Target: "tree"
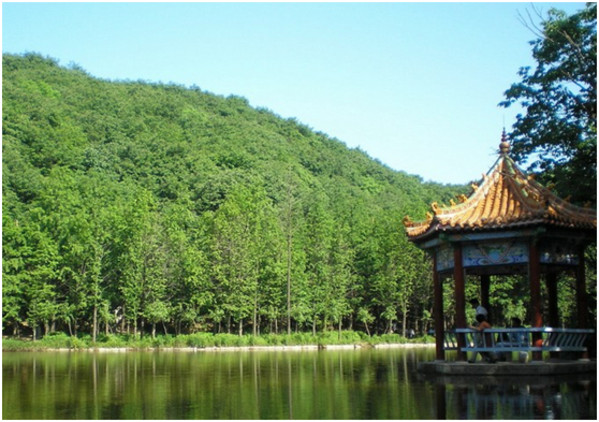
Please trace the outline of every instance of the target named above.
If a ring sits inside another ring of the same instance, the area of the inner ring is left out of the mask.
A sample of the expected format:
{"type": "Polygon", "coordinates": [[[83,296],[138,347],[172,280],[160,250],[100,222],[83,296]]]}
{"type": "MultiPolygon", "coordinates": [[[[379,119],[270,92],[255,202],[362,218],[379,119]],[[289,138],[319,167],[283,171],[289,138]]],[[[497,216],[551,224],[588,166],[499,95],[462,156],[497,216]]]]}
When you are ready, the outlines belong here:
{"type": "Polygon", "coordinates": [[[312,322],[312,330],[315,335],[317,323],[322,320],[322,330],[326,330],[327,323],[326,318],[329,314],[327,309],[329,298],[332,293],[330,284],[332,279],[330,258],[332,246],[332,236],[334,228],[334,220],[329,212],[328,199],[325,192],[317,186],[306,200],[305,205],[306,237],[305,241],[306,261],[306,282],[304,287],[306,291],[304,299],[308,299],[308,307],[312,322]]]}
{"type": "Polygon", "coordinates": [[[120,282],[120,292],[125,310],[124,314],[128,324],[133,322],[134,334],[137,334],[137,323],[140,318],[142,333],[147,319],[152,325],[152,334],[155,334],[155,323],[166,321],[168,315],[166,302],[165,255],[163,232],[153,199],[148,192],[142,191],[129,207],[124,216],[119,232],[119,240],[123,251],[120,257],[119,265],[122,271],[122,276],[120,282]]]}
{"type": "Polygon", "coordinates": [[[270,204],[262,190],[256,187],[238,186],[231,193],[215,214],[213,222],[212,269],[215,282],[217,289],[216,296],[227,316],[237,322],[239,335],[243,335],[243,328],[244,320],[251,317],[255,335],[256,334],[260,295],[259,284],[262,272],[264,245],[266,238],[262,227],[267,226],[266,215],[270,209],[270,204]]]}
{"type": "Polygon", "coordinates": [[[542,171],[543,183],[553,183],[560,194],[572,195],[572,202],[596,201],[596,103],[597,99],[596,76],[597,60],[596,56],[597,46],[596,30],[597,24],[596,3],[589,3],[584,9],[570,16],[556,9],[550,9],[545,19],[535,10],[541,19],[540,27],[534,24],[529,12],[528,21],[521,19],[539,38],[531,42],[533,58],[537,61],[536,68],[522,67],[519,72],[522,80],[513,84],[505,93],[506,100],[499,104],[505,108],[517,103],[524,107],[526,113],[517,115],[510,137],[512,141],[512,154],[520,163],[536,156],[529,170],[542,171]]]}
{"type": "Polygon", "coordinates": [[[423,278],[430,284],[429,269],[424,277],[413,277],[412,255],[404,256],[400,220],[405,213],[422,218],[431,201],[448,200],[458,188],[424,183],[419,178],[391,170],[369,158],[363,151],[347,149],[341,142],[315,132],[293,119],[284,120],[269,111],[252,109],[243,98],[223,98],[194,89],[137,82],[111,82],[94,79],[79,70],[60,68],[56,61],[33,55],[3,55],[3,331],[42,334],[58,330],[75,335],[90,334],[93,340],[103,327],[106,332],[151,332],[220,330],[223,322],[242,331],[251,325],[254,333],[354,327],[375,333],[401,317],[410,324],[431,307],[431,288],[421,288],[423,278]]]}
{"type": "Polygon", "coordinates": [[[23,316],[25,309],[25,299],[24,284],[28,275],[25,269],[25,258],[26,253],[25,248],[27,240],[24,235],[23,230],[18,221],[14,220],[5,213],[1,216],[3,221],[2,228],[3,235],[2,258],[2,269],[3,273],[2,282],[2,307],[3,329],[11,325],[13,335],[18,335],[20,326],[23,321],[23,316]]]}

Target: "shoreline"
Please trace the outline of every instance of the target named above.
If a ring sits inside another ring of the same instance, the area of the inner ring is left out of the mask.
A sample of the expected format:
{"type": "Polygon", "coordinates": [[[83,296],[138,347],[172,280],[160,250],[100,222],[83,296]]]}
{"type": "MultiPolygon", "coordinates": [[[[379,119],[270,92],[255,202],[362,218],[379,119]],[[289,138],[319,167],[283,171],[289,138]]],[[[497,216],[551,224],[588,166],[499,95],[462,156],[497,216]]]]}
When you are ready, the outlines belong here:
{"type": "Polygon", "coordinates": [[[50,348],[11,350],[2,350],[3,353],[22,352],[86,352],[119,353],[137,351],[183,352],[249,352],[272,351],[311,351],[328,350],[387,349],[394,348],[398,349],[405,348],[423,348],[434,347],[435,343],[386,343],[373,345],[368,344],[324,345],[293,345],[255,346],[230,346],[190,347],[98,347],[72,348],[50,348]]]}

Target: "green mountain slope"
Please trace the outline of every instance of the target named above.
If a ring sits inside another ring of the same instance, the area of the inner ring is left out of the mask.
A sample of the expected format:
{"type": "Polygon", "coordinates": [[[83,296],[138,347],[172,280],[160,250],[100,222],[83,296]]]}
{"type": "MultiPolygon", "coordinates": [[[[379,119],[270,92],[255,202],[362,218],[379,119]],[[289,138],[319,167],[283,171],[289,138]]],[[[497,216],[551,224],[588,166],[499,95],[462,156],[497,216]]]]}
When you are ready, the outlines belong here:
{"type": "Polygon", "coordinates": [[[386,331],[397,321],[422,328],[428,321],[431,297],[428,265],[419,252],[406,242],[401,225],[402,216],[423,217],[430,202],[447,200],[461,190],[455,187],[424,183],[420,178],[391,170],[363,153],[291,119],[283,119],[268,110],[251,108],[241,97],[223,98],[194,88],[139,82],[112,82],[95,79],[80,69],[59,67],[55,61],[35,55],[3,55],[3,329],[15,331],[39,327],[48,332],[151,331],[183,332],[200,330],[245,332],[328,329],[334,327],[386,331]]]}

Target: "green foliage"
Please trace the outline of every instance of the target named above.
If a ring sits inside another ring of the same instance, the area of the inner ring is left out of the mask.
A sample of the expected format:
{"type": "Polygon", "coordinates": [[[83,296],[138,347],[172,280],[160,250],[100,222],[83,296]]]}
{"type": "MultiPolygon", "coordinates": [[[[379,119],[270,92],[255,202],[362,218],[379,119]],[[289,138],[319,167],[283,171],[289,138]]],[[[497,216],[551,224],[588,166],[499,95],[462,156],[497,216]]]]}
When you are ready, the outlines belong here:
{"type": "Polygon", "coordinates": [[[15,351],[61,349],[84,349],[107,348],[143,349],[154,348],[210,348],[288,346],[321,346],[342,345],[371,346],[379,344],[434,343],[434,337],[427,336],[415,338],[409,340],[397,334],[389,334],[375,335],[371,337],[360,331],[343,330],[341,333],[333,331],[321,332],[315,336],[308,332],[300,332],[289,334],[243,335],[202,333],[175,335],[158,335],[153,338],[149,336],[142,337],[130,335],[112,334],[107,335],[99,334],[94,344],[90,335],[70,336],[64,333],[54,333],[36,341],[11,338],[4,339],[2,345],[3,351],[15,351]]]}
{"type": "Polygon", "coordinates": [[[324,335],[327,342],[360,341],[372,334],[388,332],[394,323],[426,330],[431,308],[430,269],[421,252],[405,240],[400,221],[406,213],[422,219],[431,201],[447,200],[464,189],[432,184],[385,167],[363,153],[291,119],[284,120],[269,111],[252,109],[245,99],[233,96],[226,98],[179,86],[130,82],[111,82],[95,79],[78,69],[60,68],[54,60],[29,53],[23,56],[3,55],[3,325],[4,333],[43,336],[59,331],[70,334],[71,347],[97,345],[150,347],[271,344],[307,344],[324,335]]]}
{"type": "Polygon", "coordinates": [[[531,42],[533,57],[537,64],[534,70],[524,66],[519,72],[521,82],[514,83],[505,93],[506,100],[499,104],[506,107],[518,102],[526,109],[525,115],[518,115],[511,134],[514,155],[521,163],[533,157],[531,169],[541,171],[544,183],[552,182],[563,197],[571,195],[573,202],[583,203],[587,201],[596,202],[597,94],[597,20],[596,3],[588,3],[584,9],[569,16],[557,9],[550,9],[540,28],[533,26],[533,32],[539,37],[531,42]]]}

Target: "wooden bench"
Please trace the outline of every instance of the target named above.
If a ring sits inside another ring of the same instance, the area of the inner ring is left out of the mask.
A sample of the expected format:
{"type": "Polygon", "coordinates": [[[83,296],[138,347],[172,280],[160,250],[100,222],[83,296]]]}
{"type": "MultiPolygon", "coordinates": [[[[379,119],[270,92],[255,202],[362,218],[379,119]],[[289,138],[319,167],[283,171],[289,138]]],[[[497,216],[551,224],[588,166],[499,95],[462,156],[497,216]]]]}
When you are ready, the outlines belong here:
{"type": "Polygon", "coordinates": [[[533,328],[493,328],[487,329],[482,332],[468,328],[456,329],[445,333],[444,344],[444,350],[458,350],[458,336],[462,336],[464,346],[461,350],[465,352],[491,352],[496,353],[517,351],[580,352],[587,351],[585,344],[588,337],[595,332],[591,329],[576,329],[566,328],[537,327],[533,328]],[[537,338],[533,345],[533,337],[537,338]]]}

